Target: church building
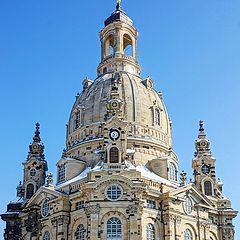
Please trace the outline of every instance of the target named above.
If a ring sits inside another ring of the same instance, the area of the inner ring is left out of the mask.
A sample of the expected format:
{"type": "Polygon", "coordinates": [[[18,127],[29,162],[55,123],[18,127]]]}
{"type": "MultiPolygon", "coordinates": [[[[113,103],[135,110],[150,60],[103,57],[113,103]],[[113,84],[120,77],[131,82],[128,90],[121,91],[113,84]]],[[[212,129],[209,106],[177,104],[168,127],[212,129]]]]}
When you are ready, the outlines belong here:
{"type": "Polygon", "coordinates": [[[70,114],[66,135],[66,147],[60,159],[56,164],[57,168],[56,184],[53,183],[53,175],[48,172],[48,165],[44,155],[44,146],[40,137],[40,124],[37,122],[32,144],[29,147],[28,157],[23,164],[23,179],[17,187],[17,199],[9,203],[6,212],[0,216],[7,223],[3,239],[10,240],[173,240],[234,240],[234,231],[233,220],[238,213],[231,206],[231,201],[223,194],[223,183],[218,180],[215,164],[216,160],[211,152],[210,142],[207,137],[202,120],[199,124],[199,129],[196,133],[195,150],[192,162],[193,180],[188,181],[185,172],[178,171],[178,158],[172,147],[172,127],[162,94],[154,89],[154,81],[149,77],[143,80],[137,58],[137,47],[138,33],[131,19],[123,10],[118,2],[115,11],[104,21],[104,28],[100,31],[101,57],[96,79],[83,79],[83,91],[77,95],[70,114]]]}

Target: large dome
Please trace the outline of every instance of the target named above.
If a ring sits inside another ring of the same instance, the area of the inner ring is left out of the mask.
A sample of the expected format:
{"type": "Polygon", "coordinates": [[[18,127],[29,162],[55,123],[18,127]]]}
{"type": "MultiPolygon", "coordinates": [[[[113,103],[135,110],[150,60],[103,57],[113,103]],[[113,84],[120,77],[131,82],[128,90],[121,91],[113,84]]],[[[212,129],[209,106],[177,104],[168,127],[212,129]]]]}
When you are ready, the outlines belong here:
{"type": "Polygon", "coordinates": [[[140,67],[137,60],[137,43],[138,33],[133,25],[133,21],[118,7],[105,22],[105,26],[100,33],[101,49],[101,61],[97,69],[98,76],[94,81],[89,79],[83,80],[83,90],[77,96],[71,112],[67,129],[66,146],[66,150],[63,155],[65,160],[59,162],[59,166],[66,161],[71,165],[68,176],[72,177],[88,166],[93,167],[100,163],[104,164],[106,169],[113,168],[121,168],[129,162],[135,166],[146,165],[153,171],[164,178],[168,178],[165,170],[173,163],[176,170],[178,165],[177,158],[172,149],[172,144],[171,123],[165,106],[162,97],[162,93],[158,93],[153,87],[153,80],[149,77],[143,79],[140,74],[140,67]]]}
{"type": "MultiPolygon", "coordinates": [[[[94,82],[87,79],[84,82],[84,89],[81,94],[77,97],[70,115],[67,139],[68,144],[68,148],[86,139],[86,136],[80,134],[84,129],[91,128],[92,125],[99,125],[115,117],[127,122],[132,128],[129,132],[128,136],[135,136],[151,140],[167,149],[171,148],[171,128],[169,118],[164,104],[162,98],[162,93],[157,93],[153,88],[153,81],[149,78],[143,80],[138,76],[125,71],[116,71],[111,73],[107,73],[99,77],[94,82]]],[[[91,134],[87,137],[98,137],[97,135],[91,134]]]]}

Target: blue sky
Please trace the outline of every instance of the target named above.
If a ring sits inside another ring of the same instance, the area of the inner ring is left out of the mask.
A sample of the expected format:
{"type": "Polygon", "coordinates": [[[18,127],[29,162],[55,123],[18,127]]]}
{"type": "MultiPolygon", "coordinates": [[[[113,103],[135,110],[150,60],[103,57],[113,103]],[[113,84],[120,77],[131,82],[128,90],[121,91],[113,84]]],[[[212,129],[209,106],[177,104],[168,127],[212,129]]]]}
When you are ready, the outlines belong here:
{"type": "MultiPolygon", "coordinates": [[[[224,194],[232,200],[234,208],[239,209],[240,191],[239,178],[240,160],[239,156],[240,144],[239,138],[240,108],[240,0],[173,0],[129,1],[123,0],[122,6],[133,20],[139,32],[138,55],[143,77],[150,75],[154,81],[155,88],[164,93],[164,97],[173,125],[173,134],[174,148],[179,158],[180,170],[185,169],[192,178],[191,163],[194,151],[194,142],[198,132],[198,121],[203,118],[208,137],[211,141],[212,151],[217,160],[216,174],[224,183],[224,194]]],[[[38,120],[41,124],[41,136],[46,148],[46,155],[50,171],[56,175],[55,164],[60,157],[65,144],[65,127],[75,96],[82,89],[81,82],[87,76],[92,79],[96,79],[96,68],[100,60],[100,45],[98,34],[103,27],[103,22],[115,8],[115,0],[94,1],[84,0],[40,0],[0,0],[0,107],[1,111],[0,126],[0,143],[2,171],[0,178],[1,189],[0,212],[4,212],[8,202],[16,197],[15,189],[23,174],[21,163],[26,159],[29,144],[32,140],[34,125],[38,120]]],[[[236,239],[240,239],[240,220],[236,219],[236,239]]],[[[0,227],[0,240],[4,226],[2,221],[0,227]]]]}

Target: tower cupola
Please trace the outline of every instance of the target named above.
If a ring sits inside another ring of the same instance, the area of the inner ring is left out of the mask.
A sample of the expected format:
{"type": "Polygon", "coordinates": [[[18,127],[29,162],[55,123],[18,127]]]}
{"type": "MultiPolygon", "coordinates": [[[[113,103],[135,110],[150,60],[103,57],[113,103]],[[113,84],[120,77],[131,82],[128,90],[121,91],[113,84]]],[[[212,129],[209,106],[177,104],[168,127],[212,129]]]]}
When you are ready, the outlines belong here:
{"type": "Polygon", "coordinates": [[[17,188],[17,195],[18,197],[22,197],[24,199],[30,199],[33,195],[41,186],[45,185],[45,183],[46,173],[48,169],[44,154],[44,145],[41,141],[40,134],[40,124],[36,122],[36,127],[33,139],[33,141],[29,146],[29,151],[27,159],[25,162],[23,162],[24,169],[23,184],[20,184],[17,188]]]}
{"type": "Polygon", "coordinates": [[[140,75],[140,68],[137,61],[137,43],[138,33],[134,26],[133,27],[133,22],[122,9],[119,0],[117,3],[116,10],[106,19],[104,23],[105,27],[100,33],[101,49],[101,62],[98,67],[98,75],[102,75],[106,73],[114,72],[119,70],[129,72],[133,74],[140,75]]]}

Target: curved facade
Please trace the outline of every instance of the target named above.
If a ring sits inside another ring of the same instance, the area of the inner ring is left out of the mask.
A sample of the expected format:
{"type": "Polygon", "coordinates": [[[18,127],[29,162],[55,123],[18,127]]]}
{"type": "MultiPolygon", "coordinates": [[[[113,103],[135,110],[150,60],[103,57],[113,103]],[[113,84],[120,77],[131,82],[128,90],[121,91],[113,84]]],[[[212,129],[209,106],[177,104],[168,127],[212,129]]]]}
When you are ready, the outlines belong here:
{"type": "Polygon", "coordinates": [[[194,181],[188,181],[185,172],[178,174],[178,159],[172,148],[172,135],[171,122],[164,104],[162,93],[155,91],[153,80],[149,77],[144,80],[141,76],[140,67],[137,61],[137,43],[138,33],[131,20],[121,8],[119,2],[117,8],[105,22],[105,28],[100,32],[101,50],[101,61],[97,69],[97,76],[95,80],[83,79],[83,90],[76,98],[71,111],[67,127],[66,142],[66,148],[57,164],[58,173],[56,183],[54,187],[52,174],[48,174],[46,179],[47,165],[43,152],[44,148],[40,138],[39,124],[36,125],[36,130],[27,160],[23,163],[24,167],[24,180],[17,188],[17,200],[9,204],[7,212],[1,215],[2,219],[7,222],[4,239],[23,239],[48,240],[52,239],[71,240],[82,240],[86,239],[97,240],[197,240],[204,239],[213,240],[234,239],[234,227],[232,221],[237,213],[231,206],[231,202],[223,194],[222,183],[216,179],[215,159],[210,150],[210,142],[206,137],[205,130],[201,121],[198,137],[195,144],[196,151],[192,163],[194,181]]]}

